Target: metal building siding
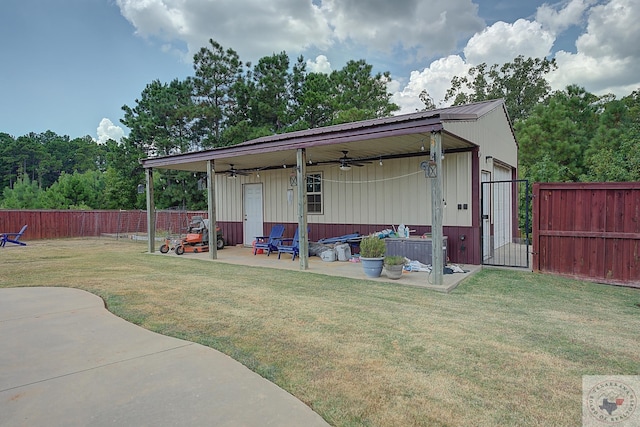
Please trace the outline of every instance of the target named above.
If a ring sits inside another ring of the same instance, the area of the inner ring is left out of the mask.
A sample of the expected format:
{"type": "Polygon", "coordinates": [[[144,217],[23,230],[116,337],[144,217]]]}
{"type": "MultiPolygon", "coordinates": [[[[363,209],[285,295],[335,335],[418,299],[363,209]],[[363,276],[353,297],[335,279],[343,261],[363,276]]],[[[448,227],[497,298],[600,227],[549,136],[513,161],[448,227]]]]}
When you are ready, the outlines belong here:
{"type": "Polygon", "coordinates": [[[480,117],[476,120],[463,121],[459,120],[445,122],[444,129],[466,139],[472,141],[480,146],[480,155],[482,160],[488,155],[493,156],[494,158],[514,167],[517,165],[517,145],[511,128],[509,124],[505,119],[503,111],[501,107],[493,110],[480,117]]]}
{"type": "Polygon", "coordinates": [[[216,216],[218,221],[235,221],[241,219],[242,193],[242,182],[245,181],[245,177],[238,177],[235,179],[229,179],[226,175],[222,174],[220,175],[216,175],[216,186],[215,190],[216,206],[216,216]]]}
{"type": "MultiPolygon", "coordinates": [[[[443,164],[444,181],[443,183],[446,206],[444,212],[443,225],[448,226],[471,226],[472,216],[472,170],[471,159],[472,153],[446,154],[443,164]],[[457,209],[459,205],[461,209],[457,209]]],[[[430,185],[427,190],[430,194],[430,185]]]]}
{"type": "MultiPolygon", "coordinates": [[[[419,225],[431,225],[431,189],[429,181],[420,167],[420,162],[428,158],[427,157],[384,160],[382,167],[377,160],[362,167],[353,167],[348,171],[343,171],[336,165],[311,166],[306,169],[308,174],[320,172],[323,179],[323,214],[308,214],[308,223],[359,224],[380,224],[397,225],[401,223],[419,225]]],[[[282,223],[297,222],[297,188],[290,185],[289,178],[293,169],[260,172],[260,177],[255,173],[229,180],[225,175],[217,175],[216,197],[218,221],[242,221],[243,210],[242,185],[259,182],[263,184],[264,221],[270,223],[282,223]],[[287,192],[290,188],[293,194],[290,203],[287,192]]],[[[448,226],[470,226],[472,221],[471,153],[453,153],[445,155],[443,162],[445,211],[443,225],[448,226]],[[457,209],[458,205],[467,205],[467,209],[457,209]]]]}
{"type": "Polygon", "coordinates": [[[599,282],[640,287],[640,183],[605,183],[579,184],[534,184],[534,266],[536,270],[572,276],[599,282]]]}

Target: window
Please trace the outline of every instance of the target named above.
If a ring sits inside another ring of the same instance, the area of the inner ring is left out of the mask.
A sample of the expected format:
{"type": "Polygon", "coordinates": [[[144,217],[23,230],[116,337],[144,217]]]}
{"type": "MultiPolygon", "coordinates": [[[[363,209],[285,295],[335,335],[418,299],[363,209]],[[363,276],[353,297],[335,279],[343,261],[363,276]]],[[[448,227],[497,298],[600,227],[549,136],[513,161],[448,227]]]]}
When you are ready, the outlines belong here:
{"type": "Polygon", "coordinates": [[[309,174],[306,176],[307,196],[307,207],[308,213],[313,214],[323,214],[322,203],[322,175],[319,173],[315,173],[313,174],[309,174]]]}

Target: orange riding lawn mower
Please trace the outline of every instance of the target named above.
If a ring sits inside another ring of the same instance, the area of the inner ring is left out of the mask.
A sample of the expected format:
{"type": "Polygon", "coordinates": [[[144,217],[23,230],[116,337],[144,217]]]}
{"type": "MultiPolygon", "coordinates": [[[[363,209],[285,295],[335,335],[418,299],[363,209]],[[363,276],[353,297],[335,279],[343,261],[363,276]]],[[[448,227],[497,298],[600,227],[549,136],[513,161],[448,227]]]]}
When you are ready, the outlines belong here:
{"type": "MultiPolygon", "coordinates": [[[[209,252],[209,219],[204,219],[200,216],[193,216],[188,228],[186,237],[172,242],[168,237],[160,248],[160,252],[166,254],[170,250],[174,250],[177,255],[181,255],[185,253],[209,252]]],[[[216,227],[216,246],[218,250],[223,249],[225,244],[223,237],[222,231],[220,227],[216,227]]]]}

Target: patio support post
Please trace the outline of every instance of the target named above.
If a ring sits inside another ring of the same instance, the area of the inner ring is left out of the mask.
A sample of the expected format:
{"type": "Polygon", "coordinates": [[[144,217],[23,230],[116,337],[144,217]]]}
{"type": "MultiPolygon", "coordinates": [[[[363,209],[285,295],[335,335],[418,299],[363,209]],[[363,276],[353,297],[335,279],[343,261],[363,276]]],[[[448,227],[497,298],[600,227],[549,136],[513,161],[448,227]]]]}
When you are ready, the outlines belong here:
{"type": "Polygon", "coordinates": [[[306,174],[306,150],[303,148],[297,150],[297,173],[298,203],[298,221],[299,243],[299,252],[300,270],[307,270],[309,261],[309,245],[307,227],[308,229],[307,214],[307,197],[306,174]]]}
{"type": "Polygon", "coordinates": [[[147,215],[147,226],[148,248],[148,252],[153,254],[155,251],[155,206],[154,202],[153,179],[153,172],[152,168],[148,168],[145,170],[146,174],[146,193],[147,215]]]}
{"type": "Polygon", "coordinates": [[[207,161],[207,187],[209,230],[209,258],[213,260],[217,259],[217,227],[215,191],[215,175],[214,160],[211,159],[207,161]]]}
{"type": "Polygon", "coordinates": [[[431,159],[435,162],[436,170],[436,176],[431,179],[432,240],[432,268],[431,277],[433,285],[443,285],[443,279],[444,262],[443,257],[443,179],[442,160],[442,147],[441,132],[435,132],[431,140],[431,159]]]}

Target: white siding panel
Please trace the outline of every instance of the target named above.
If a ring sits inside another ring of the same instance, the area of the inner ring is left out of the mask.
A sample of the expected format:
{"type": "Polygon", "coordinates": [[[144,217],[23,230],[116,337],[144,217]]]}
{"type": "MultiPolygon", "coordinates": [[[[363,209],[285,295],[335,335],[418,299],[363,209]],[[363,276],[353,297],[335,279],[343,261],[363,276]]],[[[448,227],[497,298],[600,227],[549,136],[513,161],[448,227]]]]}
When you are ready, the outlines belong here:
{"type": "Polygon", "coordinates": [[[282,170],[268,171],[264,171],[260,174],[261,178],[265,184],[265,197],[264,202],[265,222],[297,222],[297,188],[291,186],[289,177],[294,170],[282,168],[282,170]],[[293,191],[291,201],[289,204],[288,193],[289,188],[293,191]]]}
{"type": "Polygon", "coordinates": [[[484,115],[476,121],[453,121],[445,123],[445,129],[479,145],[481,153],[481,162],[487,155],[491,155],[496,159],[515,167],[517,164],[517,145],[510,127],[508,123],[505,119],[501,107],[484,115]]]}
{"type": "Polygon", "coordinates": [[[443,225],[450,226],[471,226],[471,206],[472,202],[471,193],[471,153],[446,154],[443,164],[445,176],[444,181],[444,194],[446,205],[444,213],[443,225]],[[467,209],[463,208],[466,203],[467,209]],[[459,204],[462,209],[458,209],[459,204]]]}
{"type": "MultiPolygon", "coordinates": [[[[323,214],[308,214],[309,223],[362,224],[380,224],[389,226],[404,223],[410,225],[431,225],[431,183],[420,166],[421,161],[427,160],[427,156],[419,158],[384,160],[381,167],[378,160],[361,167],[353,167],[348,171],[341,171],[337,165],[307,167],[307,173],[321,172],[323,179],[323,214]]],[[[297,188],[290,186],[289,178],[292,169],[270,171],[261,171],[259,179],[256,174],[228,180],[225,175],[216,175],[217,185],[217,205],[218,219],[222,221],[242,221],[242,184],[263,182],[264,202],[264,222],[297,222],[297,188]],[[287,191],[290,187],[293,191],[292,201],[288,204],[287,191]]],[[[444,225],[471,225],[471,153],[456,153],[446,155],[443,161],[443,168],[446,206],[444,225]],[[457,210],[457,203],[467,203],[468,210],[457,210]]]]}

